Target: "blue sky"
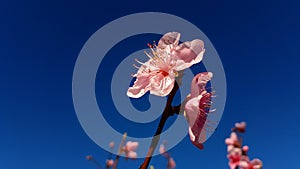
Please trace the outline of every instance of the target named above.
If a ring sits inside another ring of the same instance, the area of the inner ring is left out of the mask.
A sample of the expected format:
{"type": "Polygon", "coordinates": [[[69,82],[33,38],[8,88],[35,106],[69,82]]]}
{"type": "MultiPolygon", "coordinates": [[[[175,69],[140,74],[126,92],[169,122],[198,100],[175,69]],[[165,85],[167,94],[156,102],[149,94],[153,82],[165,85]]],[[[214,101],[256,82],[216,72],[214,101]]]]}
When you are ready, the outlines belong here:
{"type": "MultiPolygon", "coordinates": [[[[103,150],[92,141],[85,133],[78,122],[73,106],[72,97],[72,73],[78,55],[83,45],[94,32],[107,23],[122,16],[139,12],[154,11],[174,14],[191,22],[200,28],[208,37],[214,45],[220,56],[225,70],[227,81],[227,100],[224,114],[217,130],[214,134],[205,144],[205,149],[201,151],[190,144],[188,137],[170,151],[177,163],[177,169],[215,169],[228,168],[224,140],[230,133],[230,129],[235,122],[245,120],[248,124],[247,131],[244,137],[244,142],[250,146],[250,157],[259,157],[264,163],[265,169],[271,169],[294,168],[298,166],[298,156],[300,139],[298,126],[299,112],[299,61],[300,15],[299,8],[300,3],[295,1],[253,1],[249,2],[239,1],[181,1],[177,2],[153,1],[144,2],[136,1],[87,1],[38,1],[31,0],[27,1],[2,1],[0,7],[0,48],[1,52],[0,71],[1,82],[0,87],[0,131],[1,135],[0,144],[0,169],[70,169],[92,169],[96,167],[85,160],[86,155],[93,154],[102,164],[107,156],[107,152],[103,150]]],[[[121,159],[120,168],[137,168],[142,160],[128,161],[121,159]]],[[[157,169],[164,168],[166,162],[163,157],[158,156],[153,159],[152,163],[157,169]]],[[[122,128],[125,122],[115,124],[115,129],[122,128]]],[[[145,133],[151,135],[155,131],[148,129],[145,133]]],[[[154,40],[150,38],[145,44],[154,40]]],[[[126,52],[126,48],[120,48],[126,52]]]]}

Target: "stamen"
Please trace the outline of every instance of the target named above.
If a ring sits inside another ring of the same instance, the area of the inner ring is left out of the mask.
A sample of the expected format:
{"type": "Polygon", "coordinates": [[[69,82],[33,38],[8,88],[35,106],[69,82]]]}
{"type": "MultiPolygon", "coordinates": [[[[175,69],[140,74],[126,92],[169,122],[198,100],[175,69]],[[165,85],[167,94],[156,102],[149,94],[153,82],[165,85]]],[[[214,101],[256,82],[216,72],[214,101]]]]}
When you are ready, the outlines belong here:
{"type": "Polygon", "coordinates": [[[134,64],[133,63],[133,67],[137,68],[137,69],[141,68],[139,67],[134,64]]]}
{"type": "Polygon", "coordinates": [[[152,56],[148,53],[145,51],[144,52],[151,60],[152,58],[152,56]]]}
{"type": "Polygon", "coordinates": [[[157,54],[156,53],[153,49],[154,48],[150,48],[155,58],[156,56],[158,58],[157,54]]]}
{"type": "Polygon", "coordinates": [[[175,77],[179,77],[177,76],[179,75],[177,71],[174,71],[175,75],[175,77]]]}
{"type": "Polygon", "coordinates": [[[216,109],[213,109],[208,112],[211,113],[212,113],[216,111],[216,109]]]}
{"type": "Polygon", "coordinates": [[[135,61],[140,64],[143,65],[144,65],[144,63],[139,61],[136,57],[135,60],[135,61]]]}

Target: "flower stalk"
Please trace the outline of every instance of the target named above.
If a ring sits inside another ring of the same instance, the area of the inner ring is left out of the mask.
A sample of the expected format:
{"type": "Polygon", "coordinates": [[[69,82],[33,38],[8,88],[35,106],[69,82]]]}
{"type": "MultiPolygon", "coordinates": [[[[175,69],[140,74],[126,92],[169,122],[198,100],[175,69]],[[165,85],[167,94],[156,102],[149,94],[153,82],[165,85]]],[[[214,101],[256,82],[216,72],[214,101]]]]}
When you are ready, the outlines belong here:
{"type": "Polygon", "coordinates": [[[166,105],[161,117],[159,124],[153,137],[146,157],[144,160],[144,161],[139,168],[140,169],[147,169],[149,165],[152,158],[153,153],[155,150],[160,139],[160,135],[168,118],[174,114],[173,108],[172,105],[171,105],[175,95],[179,87],[177,83],[175,82],[174,86],[168,97],[166,105]]]}

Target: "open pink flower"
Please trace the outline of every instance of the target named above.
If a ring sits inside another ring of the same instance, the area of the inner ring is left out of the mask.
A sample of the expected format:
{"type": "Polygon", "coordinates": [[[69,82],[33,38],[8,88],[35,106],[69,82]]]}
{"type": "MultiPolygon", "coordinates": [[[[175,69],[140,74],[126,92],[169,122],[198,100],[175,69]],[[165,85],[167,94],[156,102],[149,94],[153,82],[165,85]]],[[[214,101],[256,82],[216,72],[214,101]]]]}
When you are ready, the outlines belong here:
{"type": "Polygon", "coordinates": [[[128,141],[124,147],[124,151],[127,158],[131,158],[135,159],[137,157],[137,153],[134,151],[136,150],[138,146],[138,142],[136,142],[128,141]]]}
{"type": "Polygon", "coordinates": [[[262,167],[262,161],[258,159],[253,159],[251,162],[250,160],[247,154],[248,154],[249,148],[247,145],[242,146],[241,138],[238,137],[237,133],[240,132],[245,132],[246,123],[244,122],[239,122],[241,123],[236,123],[229,138],[226,139],[225,142],[227,146],[227,153],[228,151],[227,157],[229,160],[229,165],[230,169],[236,169],[237,167],[240,169],[261,169],[262,167]]]}
{"type": "Polygon", "coordinates": [[[239,168],[242,169],[261,169],[263,165],[261,160],[257,159],[254,159],[251,161],[248,159],[244,160],[241,160],[239,164],[239,168]]]}
{"type": "Polygon", "coordinates": [[[198,63],[202,60],[203,56],[205,50],[203,41],[196,39],[192,41],[188,41],[178,45],[179,43],[180,33],[176,32],[169,32],[164,35],[159,41],[157,46],[155,45],[149,45],[153,54],[146,53],[149,58],[147,62],[143,63],[138,61],[141,65],[137,73],[132,76],[137,78],[133,86],[128,88],[127,94],[129,97],[136,98],[143,96],[146,92],[150,91],[150,93],[159,96],[165,96],[169,94],[173,88],[175,82],[175,78],[178,74],[178,71],[188,68],[194,64],[198,63]]]}
{"type": "Polygon", "coordinates": [[[201,73],[195,76],[192,81],[191,88],[191,93],[188,97],[188,101],[186,102],[185,109],[186,115],[189,125],[189,132],[190,138],[193,144],[198,147],[198,148],[203,149],[203,145],[201,144],[205,141],[206,135],[205,137],[204,125],[206,121],[208,113],[210,112],[209,108],[211,107],[211,99],[212,93],[207,92],[205,88],[206,85],[208,81],[210,81],[213,75],[211,72],[204,72],[206,73],[201,73]]]}
{"type": "Polygon", "coordinates": [[[229,160],[229,164],[228,162],[230,169],[236,169],[237,166],[239,166],[242,155],[242,152],[240,148],[235,147],[228,153],[227,157],[229,160]]]}
{"type": "Polygon", "coordinates": [[[251,165],[253,169],[261,169],[263,165],[262,161],[259,159],[256,158],[254,159],[250,162],[250,166],[251,165]]]}

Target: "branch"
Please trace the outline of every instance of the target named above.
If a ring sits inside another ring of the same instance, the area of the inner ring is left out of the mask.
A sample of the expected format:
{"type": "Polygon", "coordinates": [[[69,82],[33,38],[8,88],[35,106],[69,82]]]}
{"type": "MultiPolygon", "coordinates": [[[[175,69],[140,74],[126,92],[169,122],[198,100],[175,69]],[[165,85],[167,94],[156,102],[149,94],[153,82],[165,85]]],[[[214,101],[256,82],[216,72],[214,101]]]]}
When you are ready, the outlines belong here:
{"type": "Polygon", "coordinates": [[[151,143],[150,147],[149,147],[147,155],[144,161],[139,168],[140,169],[147,169],[151,160],[154,150],[155,150],[160,139],[160,135],[168,118],[174,114],[173,108],[171,104],[176,93],[179,87],[176,81],[174,85],[174,86],[168,97],[166,105],[161,117],[159,124],[153,137],[151,143]]]}
{"type": "Polygon", "coordinates": [[[127,137],[127,133],[124,133],[122,139],[122,140],[119,147],[118,153],[114,162],[114,164],[113,169],[117,169],[115,168],[117,167],[120,156],[120,154],[121,154],[123,150],[123,146],[126,138],[127,137]]]}

